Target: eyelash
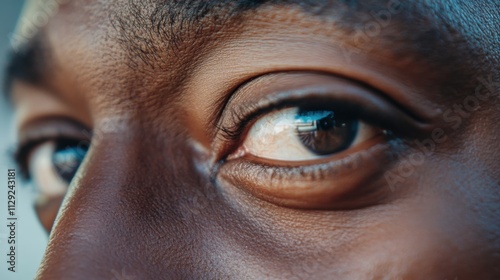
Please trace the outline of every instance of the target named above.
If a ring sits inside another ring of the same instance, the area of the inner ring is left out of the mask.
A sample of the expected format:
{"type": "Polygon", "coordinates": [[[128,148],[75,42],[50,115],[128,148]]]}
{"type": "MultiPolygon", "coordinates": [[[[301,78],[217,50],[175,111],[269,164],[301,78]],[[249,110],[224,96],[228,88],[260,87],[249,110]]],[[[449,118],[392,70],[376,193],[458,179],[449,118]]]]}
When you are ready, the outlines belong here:
{"type": "Polygon", "coordinates": [[[21,143],[16,145],[12,154],[13,161],[14,161],[20,170],[21,178],[27,181],[31,180],[31,175],[29,172],[28,159],[29,155],[33,150],[35,148],[39,145],[45,142],[53,140],[60,138],[57,136],[55,137],[39,137],[26,140],[21,143]]]}
{"type": "MultiPolygon", "coordinates": [[[[251,104],[237,108],[230,111],[230,115],[233,125],[229,126],[217,126],[221,133],[221,137],[228,142],[242,141],[245,133],[250,127],[250,125],[261,117],[274,111],[278,111],[287,108],[294,107],[309,108],[312,110],[332,110],[346,114],[353,118],[367,119],[371,114],[358,104],[354,104],[353,102],[339,101],[331,101],[333,99],[304,97],[300,99],[280,101],[273,100],[269,101],[267,105],[261,106],[257,104],[251,104]]],[[[381,124],[373,120],[369,120],[366,122],[376,126],[381,126],[381,124]]],[[[386,131],[392,135],[394,134],[390,127],[386,128],[386,131]]]]}
{"type": "Polygon", "coordinates": [[[218,126],[218,128],[222,133],[222,138],[229,141],[234,141],[240,138],[246,129],[253,121],[257,119],[261,116],[271,112],[274,110],[279,110],[284,108],[286,106],[275,107],[271,108],[267,107],[261,108],[254,104],[249,104],[246,110],[251,113],[240,113],[244,111],[240,109],[233,109],[230,113],[232,121],[235,124],[232,126],[218,126]]]}

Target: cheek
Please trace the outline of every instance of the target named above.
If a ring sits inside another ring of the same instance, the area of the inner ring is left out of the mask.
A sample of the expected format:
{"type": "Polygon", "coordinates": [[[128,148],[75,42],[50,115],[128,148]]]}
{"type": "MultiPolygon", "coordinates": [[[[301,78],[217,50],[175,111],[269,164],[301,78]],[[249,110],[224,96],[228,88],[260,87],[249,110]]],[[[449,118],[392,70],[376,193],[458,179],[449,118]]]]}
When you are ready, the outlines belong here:
{"type": "MultiPolygon", "coordinates": [[[[293,260],[292,275],[317,273],[325,279],[415,279],[416,274],[423,279],[493,279],[489,274],[497,259],[493,253],[495,241],[491,239],[498,235],[498,203],[494,203],[494,179],[486,178],[482,172],[472,169],[470,165],[463,165],[451,160],[443,160],[436,156],[429,156],[423,164],[414,166],[415,170],[414,175],[405,177],[400,186],[392,191],[398,198],[389,204],[365,208],[358,211],[336,212],[323,212],[322,218],[304,218],[300,228],[281,229],[287,232],[288,238],[275,242],[295,249],[299,248],[301,258],[293,260]],[[302,241],[293,243],[293,238],[302,241]]],[[[268,238],[275,238],[280,235],[274,232],[268,238]]]]}
{"type": "Polygon", "coordinates": [[[359,238],[350,244],[348,252],[340,258],[342,264],[338,264],[346,273],[346,277],[350,279],[414,279],[415,275],[419,275],[424,279],[453,279],[457,275],[464,275],[464,268],[474,264],[468,256],[464,253],[463,249],[468,248],[465,252],[469,251],[474,246],[463,239],[463,229],[456,217],[450,217],[450,212],[438,208],[445,208],[451,205],[437,199],[425,199],[425,201],[416,201],[403,207],[395,208],[385,214],[376,216],[378,221],[374,221],[372,225],[362,229],[359,238]],[[447,220],[446,224],[441,223],[447,220]]]}
{"type": "Polygon", "coordinates": [[[453,160],[438,160],[434,157],[428,157],[423,165],[414,165],[415,175],[404,177],[404,182],[394,191],[400,193],[402,198],[394,202],[394,209],[387,221],[372,227],[356,245],[357,251],[350,256],[351,261],[362,259],[365,264],[360,270],[366,269],[370,273],[370,277],[384,277],[402,279],[411,278],[412,275],[422,275],[424,279],[452,279],[464,277],[468,279],[485,279],[477,276],[487,277],[488,268],[495,264],[495,257],[491,252],[494,246],[490,237],[497,236],[498,218],[493,214],[498,212],[498,203],[494,202],[495,195],[492,191],[495,184],[493,179],[486,177],[484,172],[453,160]]]}
{"type": "Polygon", "coordinates": [[[378,277],[392,275],[388,278],[403,279],[408,279],[415,275],[421,275],[428,279],[446,279],[456,268],[451,269],[450,264],[451,257],[455,255],[455,250],[450,241],[456,238],[454,229],[449,232],[444,231],[436,222],[436,218],[439,214],[424,210],[421,206],[432,208],[432,202],[428,201],[425,203],[416,203],[403,211],[399,211],[398,219],[393,220],[376,230],[372,240],[363,246],[366,253],[366,262],[370,264],[373,273],[378,277]]]}

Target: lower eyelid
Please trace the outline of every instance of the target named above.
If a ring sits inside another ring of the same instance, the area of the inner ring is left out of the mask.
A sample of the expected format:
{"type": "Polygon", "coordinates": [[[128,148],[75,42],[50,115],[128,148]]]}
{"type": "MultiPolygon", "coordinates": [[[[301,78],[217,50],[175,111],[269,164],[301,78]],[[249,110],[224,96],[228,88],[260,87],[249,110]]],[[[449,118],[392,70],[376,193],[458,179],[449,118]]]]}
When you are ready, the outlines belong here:
{"type": "Polygon", "coordinates": [[[323,200],[324,205],[342,196],[359,189],[361,185],[371,185],[367,181],[382,173],[393,161],[392,159],[395,147],[399,147],[399,141],[395,140],[374,145],[370,148],[343,158],[325,163],[314,165],[290,167],[269,166],[250,161],[243,158],[224,164],[219,171],[218,180],[240,188],[266,200],[275,201],[288,201],[291,206],[305,207],[303,201],[312,200],[323,200]]]}
{"type": "MultiPolygon", "coordinates": [[[[377,158],[373,157],[374,155],[379,154],[385,151],[389,148],[387,143],[381,143],[372,146],[371,148],[347,155],[333,159],[330,157],[326,157],[319,161],[312,162],[308,161],[302,162],[282,162],[284,165],[278,165],[275,161],[263,159],[251,156],[244,157],[237,160],[243,163],[275,171],[281,174],[285,177],[292,177],[298,174],[302,179],[306,175],[310,175],[312,180],[322,179],[340,174],[353,168],[353,166],[357,166],[360,161],[377,161],[377,158]]],[[[225,164],[232,164],[230,161],[225,164]]]]}
{"type": "Polygon", "coordinates": [[[399,141],[399,139],[394,137],[383,130],[373,128],[371,132],[366,132],[364,136],[358,136],[358,138],[371,136],[369,139],[359,139],[359,143],[355,143],[350,147],[343,151],[330,155],[319,156],[315,159],[309,160],[300,160],[294,161],[273,159],[260,157],[252,154],[246,149],[238,156],[228,158],[228,161],[234,160],[239,158],[243,158],[247,161],[250,162],[271,168],[280,168],[291,169],[300,168],[310,170],[316,170],[319,168],[333,169],[337,172],[343,169],[343,166],[350,165],[353,158],[362,158],[371,159],[370,154],[382,149],[389,149],[394,141],[399,141]]]}

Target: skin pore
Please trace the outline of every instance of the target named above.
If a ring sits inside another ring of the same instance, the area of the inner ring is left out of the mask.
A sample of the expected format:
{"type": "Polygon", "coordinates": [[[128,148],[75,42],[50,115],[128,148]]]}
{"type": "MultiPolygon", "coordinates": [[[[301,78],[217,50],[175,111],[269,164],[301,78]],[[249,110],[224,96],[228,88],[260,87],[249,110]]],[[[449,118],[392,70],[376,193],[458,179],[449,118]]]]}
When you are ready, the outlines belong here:
{"type": "Polygon", "coordinates": [[[16,158],[40,193],[35,209],[51,237],[37,279],[111,279],[115,270],[139,279],[205,278],[258,279],[493,279],[500,277],[499,160],[500,79],[499,4],[489,1],[203,1],[184,4],[171,1],[66,1],[33,38],[20,48],[10,64],[7,80],[16,117],[20,148],[16,158]],[[331,115],[337,128],[324,121],[322,133],[341,130],[346,136],[328,135],[349,144],[336,150],[310,135],[310,118],[326,121],[331,115]],[[304,138],[297,138],[297,123],[303,124],[304,138]],[[321,154],[315,150],[323,147],[333,152],[321,154]]]}

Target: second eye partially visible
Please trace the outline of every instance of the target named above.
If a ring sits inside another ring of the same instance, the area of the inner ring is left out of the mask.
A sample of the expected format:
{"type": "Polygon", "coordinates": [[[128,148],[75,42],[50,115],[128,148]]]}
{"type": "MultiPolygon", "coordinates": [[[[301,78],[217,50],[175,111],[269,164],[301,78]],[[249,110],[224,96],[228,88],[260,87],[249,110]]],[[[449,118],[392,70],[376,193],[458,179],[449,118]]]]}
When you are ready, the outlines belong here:
{"type": "Polygon", "coordinates": [[[20,137],[20,142],[16,153],[15,158],[24,176],[37,192],[35,209],[41,223],[48,232],[50,231],[58,211],[65,196],[71,181],[73,180],[88,151],[91,140],[87,138],[90,134],[89,130],[75,121],[62,117],[53,117],[44,119],[31,123],[22,129],[20,137]]]}

